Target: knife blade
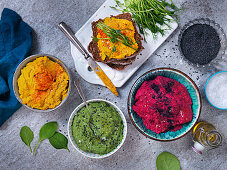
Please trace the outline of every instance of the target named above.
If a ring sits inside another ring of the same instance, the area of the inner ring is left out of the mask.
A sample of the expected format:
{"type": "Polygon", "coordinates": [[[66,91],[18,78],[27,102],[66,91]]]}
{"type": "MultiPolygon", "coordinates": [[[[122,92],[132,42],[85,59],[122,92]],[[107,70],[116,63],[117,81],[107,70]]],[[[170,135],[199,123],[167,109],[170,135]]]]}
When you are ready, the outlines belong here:
{"type": "Polygon", "coordinates": [[[112,91],[111,92],[117,96],[118,96],[118,93],[116,88],[108,77],[101,68],[93,59],[94,58],[90,57],[87,59],[88,63],[93,70],[99,77],[108,89],[112,91]]]}
{"type": "Polygon", "coordinates": [[[76,37],[72,30],[71,30],[69,26],[68,26],[63,22],[62,22],[58,25],[60,29],[66,36],[74,45],[84,56],[86,60],[87,60],[89,65],[102,81],[105,85],[111,92],[117,96],[118,96],[118,93],[116,87],[114,85],[105,73],[101,68],[94,60],[89,54],[87,51],[79,41],[76,37]]]}

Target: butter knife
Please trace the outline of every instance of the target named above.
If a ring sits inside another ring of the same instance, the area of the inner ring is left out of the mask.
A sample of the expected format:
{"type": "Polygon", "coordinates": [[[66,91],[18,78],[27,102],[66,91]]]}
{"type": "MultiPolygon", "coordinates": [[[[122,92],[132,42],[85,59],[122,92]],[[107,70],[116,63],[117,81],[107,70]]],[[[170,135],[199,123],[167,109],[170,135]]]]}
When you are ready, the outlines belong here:
{"type": "Polygon", "coordinates": [[[66,36],[74,45],[84,56],[86,60],[87,60],[89,65],[102,81],[105,85],[111,92],[117,96],[118,96],[118,93],[116,88],[108,77],[101,68],[94,60],[89,54],[85,48],[82,45],[76,37],[74,33],[70,28],[71,27],[67,26],[64,22],[62,22],[58,25],[60,29],[66,36]]]}

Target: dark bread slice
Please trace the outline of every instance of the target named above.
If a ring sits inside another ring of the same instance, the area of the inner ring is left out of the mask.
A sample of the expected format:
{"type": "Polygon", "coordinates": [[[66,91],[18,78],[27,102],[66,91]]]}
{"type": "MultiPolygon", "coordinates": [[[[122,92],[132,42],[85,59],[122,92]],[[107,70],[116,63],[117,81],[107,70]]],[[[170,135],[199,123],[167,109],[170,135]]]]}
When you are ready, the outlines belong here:
{"type": "MultiPolygon", "coordinates": [[[[95,55],[95,59],[97,59],[97,61],[108,63],[117,62],[114,64],[120,64],[122,62],[131,63],[132,60],[127,60],[125,59],[133,58],[135,61],[135,56],[141,51],[143,47],[142,46],[142,41],[141,43],[142,38],[138,33],[137,28],[136,30],[135,24],[132,19],[131,16],[131,14],[127,13],[123,14],[120,14],[116,16],[110,16],[119,19],[124,19],[128,20],[132,22],[135,29],[135,39],[137,42],[139,47],[137,51],[132,55],[131,56],[127,56],[123,59],[109,59],[108,57],[103,61],[99,55],[99,51],[100,52],[97,46],[97,42],[94,41],[94,40],[90,43],[88,48],[89,52],[94,53],[95,55]]],[[[92,23],[93,36],[96,37],[97,37],[97,23],[101,21],[105,21],[103,19],[99,19],[98,21],[92,23]]]]}
{"type": "Polygon", "coordinates": [[[133,63],[126,64],[124,65],[120,64],[106,63],[108,66],[114,69],[118,70],[122,70],[126,68],[127,66],[132,64],[133,63]]]}
{"type": "Polygon", "coordinates": [[[126,65],[122,65],[116,64],[107,63],[108,66],[114,69],[119,70],[124,70],[127,66],[131,64],[131,63],[126,65]]]}
{"type": "MultiPolygon", "coordinates": [[[[111,58],[110,60],[107,56],[106,59],[104,61],[102,60],[100,55],[98,54],[100,53],[97,42],[93,40],[90,43],[88,47],[88,51],[91,53],[92,53],[94,60],[105,63],[109,63],[108,65],[113,68],[116,69],[121,70],[125,68],[126,66],[130,64],[136,59],[136,55],[143,49],[142,42],[141,43],[142,38],[139,34],[137,30],[134,22],[132,21],[131,14],[127,13],[123,14],[120,14],[116,16],[110,16],[119,19],[124,19],[128,20],[132,22],[135,29],[135,39],[137,42],[139,47],[137,51],[132,55],[131,56],[127,56],[123,59],[115,59],[111,58]],[[119,66],[119,69],[118,68],[119,66]]],[[[97,23],[101,21],[103,21],[103,19],[99,19],[98,21],[92,23],[93,36],[96,37],[97,37],[97,23]]]]}

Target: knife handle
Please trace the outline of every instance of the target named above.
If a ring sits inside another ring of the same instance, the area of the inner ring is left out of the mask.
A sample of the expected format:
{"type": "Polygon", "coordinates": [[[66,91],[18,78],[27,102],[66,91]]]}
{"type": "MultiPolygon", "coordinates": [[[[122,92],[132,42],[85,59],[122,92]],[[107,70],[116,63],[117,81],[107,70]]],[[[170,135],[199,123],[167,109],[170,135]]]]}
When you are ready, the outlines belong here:
{"type": "Polygon", "coordinates": [[[60,29],[66,36],[74,45],[84,56],[85,58],[86,59],[90,57],[89,53],[87,51],[76,37],[74,33],[71,29],[66,23],[62,22],[60,22],[58,26],[60,29]]]}

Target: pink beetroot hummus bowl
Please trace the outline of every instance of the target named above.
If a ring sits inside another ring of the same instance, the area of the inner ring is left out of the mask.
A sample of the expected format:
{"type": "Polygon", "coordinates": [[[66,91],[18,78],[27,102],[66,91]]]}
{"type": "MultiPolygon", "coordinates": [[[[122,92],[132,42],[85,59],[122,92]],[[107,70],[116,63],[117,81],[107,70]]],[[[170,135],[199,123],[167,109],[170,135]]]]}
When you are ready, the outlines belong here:
{"type": "Polygon", "coordinates": [[[144,74],[136,80],[131,89],[128,98],[128,110],[129,116],[132,122],[139,132],[149,138],[160,141],[170,141],[178,139],[182,137],[188,133],[193,127],[197,121],[199,117],[201,110],[201,97],[198,88],[191,78],[184,73],[178,70],[167,68],[157,68],[149,71],[144,74]]]}

